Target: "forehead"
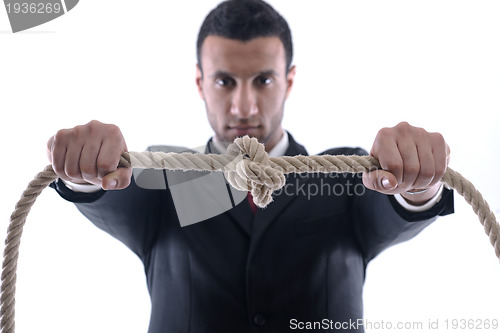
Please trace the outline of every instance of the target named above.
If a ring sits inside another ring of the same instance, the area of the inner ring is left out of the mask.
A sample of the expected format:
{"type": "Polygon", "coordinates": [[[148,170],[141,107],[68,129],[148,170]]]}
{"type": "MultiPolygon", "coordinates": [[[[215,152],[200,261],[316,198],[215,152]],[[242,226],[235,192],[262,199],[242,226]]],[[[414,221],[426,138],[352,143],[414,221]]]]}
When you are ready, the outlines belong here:
{"type": "Polygon", "coordinates": [[[221,71],[243,76],[263,71],[273,70],[279,73],[285,73],[286,60],[284,47],[281,41],[278,37],[259,37],[246,42],[212,35],[207,37],[203,43],[202,48],[201,60],[203,70],[208,73],[217,71],[221,71]]]}

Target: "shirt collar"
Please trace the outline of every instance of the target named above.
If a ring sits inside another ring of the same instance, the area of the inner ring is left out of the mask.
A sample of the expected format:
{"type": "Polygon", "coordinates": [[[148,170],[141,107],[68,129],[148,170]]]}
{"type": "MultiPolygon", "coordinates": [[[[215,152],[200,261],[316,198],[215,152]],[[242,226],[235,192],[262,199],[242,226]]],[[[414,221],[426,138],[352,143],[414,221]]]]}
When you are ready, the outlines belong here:
{"type": "Polygon", "coordinates": [[[289,146],[289,140],[288,135],[286,131],[283,131],[282,137],[269,153],[269,157],[277,157],[284,156],[289,146]]]}

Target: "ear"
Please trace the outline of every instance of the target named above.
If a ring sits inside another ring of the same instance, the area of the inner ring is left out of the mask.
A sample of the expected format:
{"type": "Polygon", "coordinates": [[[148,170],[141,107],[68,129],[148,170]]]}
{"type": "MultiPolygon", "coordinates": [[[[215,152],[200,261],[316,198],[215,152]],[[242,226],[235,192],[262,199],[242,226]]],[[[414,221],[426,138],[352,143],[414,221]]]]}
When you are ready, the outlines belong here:
{"type": "Polygon", "coordinates": [[[200,64],[196,64],[196,83],[200,96],[204,101],[203,86],[203,76],[202,71],[199,65],[200,64]]]}
{"type": "Polygon", "coordinates": [[[294,64],[289,70],[286,77],[287,81],[287,85],[286,98],[287,99],[291,91],[293,85],[296,72],[296,67],[294,64]]]}

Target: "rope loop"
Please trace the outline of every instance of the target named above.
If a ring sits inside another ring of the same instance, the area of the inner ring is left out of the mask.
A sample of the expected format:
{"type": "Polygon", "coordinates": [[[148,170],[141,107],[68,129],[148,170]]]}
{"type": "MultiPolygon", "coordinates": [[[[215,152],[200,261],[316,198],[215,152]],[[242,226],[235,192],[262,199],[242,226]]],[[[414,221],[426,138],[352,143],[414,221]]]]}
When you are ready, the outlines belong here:
{"type": "Polygon", "coordinates": [[[270,160],[263,144],[259,143],[257,139],[246,136],[238,138],[228,146],[227,155],[232,156],[236,159],[240,156],[239,162],[237,162],[234,170],[230,169],[224,172],[227,180],[234,188],[244,191],[250,191],[256,205],[262,208],[272,202],[272,193],[285,185],[285,177],[282,171],[271,167],[270,160]]]}

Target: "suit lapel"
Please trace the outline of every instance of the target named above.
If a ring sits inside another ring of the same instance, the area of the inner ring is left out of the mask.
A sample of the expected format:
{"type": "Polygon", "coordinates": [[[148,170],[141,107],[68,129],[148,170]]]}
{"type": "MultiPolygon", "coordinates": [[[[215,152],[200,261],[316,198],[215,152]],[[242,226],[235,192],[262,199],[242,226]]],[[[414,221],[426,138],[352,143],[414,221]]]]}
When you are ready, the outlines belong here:
{"type": "Polygon", "coordinates": [[[225,212],[236,224],[240,226],[243,231],[249,236],[253,235],[252,234],[253,221],[254,217],[248,202],[245,200],[238,204],[232,209],[225,212]]]}

